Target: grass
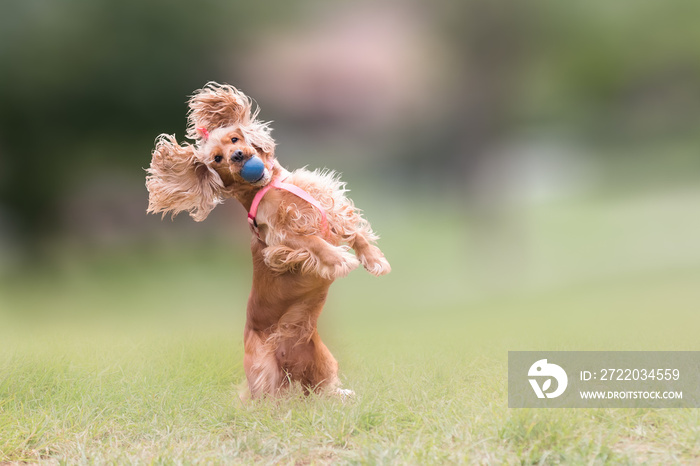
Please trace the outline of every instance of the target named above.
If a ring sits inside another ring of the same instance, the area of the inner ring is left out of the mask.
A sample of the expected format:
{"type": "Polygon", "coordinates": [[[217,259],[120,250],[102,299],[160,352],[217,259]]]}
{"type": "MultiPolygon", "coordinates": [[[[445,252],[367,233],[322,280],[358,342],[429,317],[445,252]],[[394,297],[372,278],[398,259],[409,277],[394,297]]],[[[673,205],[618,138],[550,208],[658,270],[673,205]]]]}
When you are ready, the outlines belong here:
{"type": "Polygon", "coordinates": [[[439,223],[422,226],[394,210],[373,223],[385,235],[382,244],[395,270],[380,280],[358,271],[335,283],[321,322],[322,336],[341,363],[341,379],[358,394],[350,403],[294,392],[282,399],[241,405],[236,394],[242,380],[242,333],[245,301],[249,286],[247,256],[226,243],[207,248],[168,249],[74,257],[51,270],[7,277],[0,288],[0,306],[6,310],[0,340],[0,462],[117,463],[400,463],[488,463],[565,464],[692,463],[700,462],[700,415],[697,409],[507,409],[507,350],[586,350],[621,349],[698,350],[700,274],[699,220],[687,217],[684,206],[695,205],[699,192],[666,193],[662,199],[609,200],[532,210],[523,222],[529,246],[512,263],[496,254],[499,244],[471,237],[468,219],[432,213],[439,223]],[[660,228],[657,219],[682,222],[683,230],[660,228]],[[437,230],[440,238],[425,245],[437,230]]]}

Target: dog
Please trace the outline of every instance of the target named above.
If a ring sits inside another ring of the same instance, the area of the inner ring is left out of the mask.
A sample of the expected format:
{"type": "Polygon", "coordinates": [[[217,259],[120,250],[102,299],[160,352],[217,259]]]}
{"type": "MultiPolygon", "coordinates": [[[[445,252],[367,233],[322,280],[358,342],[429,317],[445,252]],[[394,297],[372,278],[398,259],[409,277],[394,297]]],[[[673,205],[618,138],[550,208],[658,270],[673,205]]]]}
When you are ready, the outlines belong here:
{"type": "Polygon", "coordinates": [[[157,138],[146,180],[149,197],[148,212],[176,215],[185,210],[196,221],[203,221],[216,205],[228,198],[235,198],[247,210],[252,232],[253,283],[248,301],[244,338],[244,367],[250,396],[254,399],[266,396],[275,396],[294,382],[300,383],[306,393],[334,393],[344,397],[352,395],[353,391],[342,388],[338,377],[338,363],[319,336],[316,325],[333,281],[346,275],[361,264],[371,273],[377,276],[388,274],[392,267],[376,244],[378,237],[347,195],[346,185],[334,171],[300,169],[289,172],[275,159],[275,145],[269,124],[258,119],[259,107],[254,109],[251,99],[233,86],[210,82],[191,96],[189,103],[187,137],[195,142],[179,144],[173,135],[162,134],[157,138]]]}

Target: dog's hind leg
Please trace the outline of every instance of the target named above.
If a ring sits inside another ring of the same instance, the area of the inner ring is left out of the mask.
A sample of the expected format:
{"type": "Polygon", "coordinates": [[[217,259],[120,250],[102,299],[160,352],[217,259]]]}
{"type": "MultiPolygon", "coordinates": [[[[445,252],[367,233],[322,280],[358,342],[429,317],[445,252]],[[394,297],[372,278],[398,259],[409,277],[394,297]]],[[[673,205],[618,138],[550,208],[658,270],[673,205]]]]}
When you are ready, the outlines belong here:
{"type": "Polygon", "coordinates": [[[314,332],[311,341],[314,347],[314,361],[309,378],[315,391],[320,392],[339,397],[343,401],[348,399],[354,397],[355,393],[353,390],[341,388],[341,384],[338,375],[338,363],[325,345],[321,340],[317,332],[314,332]]]}
{"type": "Polygon", "coordinates": [[[275,353],[275,348],[267,343],[258,332],[250,329],[246,329],[244,335],[244,345],[245,349],[244,360],[244,367],[251,396],[254,400],[266,394],[275,396],[284,381],[282,372],[279,366],[275,353]]]}
{"type": "Polygon", "coordinates": [[[340,387],[340,382],[338,376],[338,363],[329,350],[322,341],[317,331],[314,331],[311,340],[313,347],[313,362],[308,375],[308,379],[311,386],[315,391],[332,392],[336,391],[340,387]]]}

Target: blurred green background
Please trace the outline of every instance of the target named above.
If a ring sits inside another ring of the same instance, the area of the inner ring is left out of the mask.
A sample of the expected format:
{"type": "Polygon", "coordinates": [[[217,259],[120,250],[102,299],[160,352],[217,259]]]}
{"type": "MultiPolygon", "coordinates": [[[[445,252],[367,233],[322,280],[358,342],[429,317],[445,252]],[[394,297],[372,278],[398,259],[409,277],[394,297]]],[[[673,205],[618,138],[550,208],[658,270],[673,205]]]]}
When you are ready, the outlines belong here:
{"type": "Polygon", "coordinates": [[[278,159],[285,167],[328,167],[342,172],[356,202],[382,237],[380,244],[395,268],[391,275],[377,280],[359,271],[337,283],[322,324],[330,327],[330,338],[343,338],[341,328],[408,341],[431,329],[441,342],[487,335],[503,339],[501,349],[543,349],[544,342],[579,349],[613,349],[624,335],[630,349],[696,348],[700,268],[700,35],[698,2],[416,1],[303,2],[28,0],[0,5],[0,317],[6,322],[55,325],[99,321],[113,325],[150,322],[226,323],[238,336],[250,282],[249,236],[242,207],[227,201],[202,224],[182,215],[173,222],[146,215],[145,172],[156,135],[169,132],[184,140],[186,99],[210,79],[233,84],[257,100],[263,120],[273,120],[278,159]],[[648,323],[640,341],[634,319],[648,323]],[[519,335],[527,323],[530,336],[519,335]]]}

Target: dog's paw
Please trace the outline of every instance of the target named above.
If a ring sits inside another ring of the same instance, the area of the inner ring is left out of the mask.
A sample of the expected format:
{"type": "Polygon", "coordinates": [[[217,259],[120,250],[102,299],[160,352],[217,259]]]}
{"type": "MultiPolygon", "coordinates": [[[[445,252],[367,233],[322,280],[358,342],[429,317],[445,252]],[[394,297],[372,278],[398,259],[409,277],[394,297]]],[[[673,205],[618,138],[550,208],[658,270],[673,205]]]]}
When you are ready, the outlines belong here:
{"type": "Polygon", "coordinates": [[[332,248],[334,252],[321,256],[317,270],[318,275],[326,279],[332,280],[336,278],[341,278],[346,276],[360,265],[360,261],[350,252],[348,246],[338,246],[332,248]]]}
{"type": "Polygon", "coordinates": [[[355,397],[356,394],[353,390],[340,388],[336,388],[333,394],[340,398],[340,400],[344,402],[355,397]]]}
{"type": "Polygon", "coordinates": [[[307,263],[312,259],[310,253],[304,249],[293,249],[282,245],[265,247],[262,252],[265,265],[271,270],[276,273],[283,273],[297,270],[301,264],[307,263]]]}
{"type": "Polygon", "coordinates": [[[376,276],[380,276],[388,274],[391,270],[391,267],[388,261],[380,250],[375,246],[371,246],[369,253],[360,256],[360,261],[367,271],[376,276]]]}
{"type": "Polygon", "coordinates": [[[367,262],[363,264],[367,271],[376,276],[381,276],[390,273],[391,267],[387,259],[383,257],[373,262],[367,262]]]}

